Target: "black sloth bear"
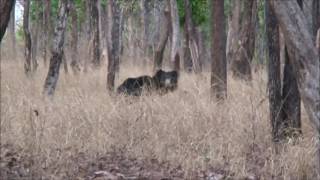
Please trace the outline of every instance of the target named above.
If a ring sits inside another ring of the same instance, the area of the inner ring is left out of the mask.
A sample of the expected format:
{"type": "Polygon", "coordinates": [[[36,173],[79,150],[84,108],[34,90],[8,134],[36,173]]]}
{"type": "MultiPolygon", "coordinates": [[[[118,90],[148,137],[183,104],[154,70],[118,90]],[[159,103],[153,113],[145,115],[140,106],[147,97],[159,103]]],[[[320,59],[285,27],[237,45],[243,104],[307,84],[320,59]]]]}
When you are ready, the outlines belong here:
{"type": "Polygon", "coordinates": [[[140,96],[144,93],[148,93],[157,92],[161,94],[164,94],[170,91],[174,91],[177,88],[178,84],[178,73],[179,72],[175,71],[166,72],[162,70],[158,70],[154,76],[153,77],[147,76],[142,76],[134,78],[129,78],[124,81],[117,89],[117,93],[120,94],[124,94],[132,96],[140,96]]]}

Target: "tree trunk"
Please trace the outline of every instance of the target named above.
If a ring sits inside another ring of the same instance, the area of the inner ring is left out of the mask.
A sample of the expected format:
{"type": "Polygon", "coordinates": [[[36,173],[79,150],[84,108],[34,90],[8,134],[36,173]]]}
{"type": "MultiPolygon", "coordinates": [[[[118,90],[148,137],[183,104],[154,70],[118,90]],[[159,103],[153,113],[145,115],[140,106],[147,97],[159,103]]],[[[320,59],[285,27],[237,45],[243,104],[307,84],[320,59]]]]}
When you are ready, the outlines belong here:
{"type": "Polygon", "coordinates": [[[251,64],[254,54],[255,32],[256,16],[257,18],[256,12],[257,14],[257,1],[255,0],[245,0],[247,1],[243,1],[244,5],[244,10],[242,20],[242,24],[241,35],[237,44],[236,54],[231,62],[231,69],[233,73],[233,75],[242,79],[249,80],[253,79],[252,78],[251,71],[251,64]]]}
{"type": "MultiPolygon", "coordinates": [[[[178,13],[177,0],[170,0],[170,5],[169,3],[170,9],[171,18],[169,22],[171,22],[171,44],[170,61],[176,66],[181,66],[175,61],[179,59],[176,58],[179,50],[180,44],[179,39],[179,26],[180,28],[179,21],[179,17],[178,13]]],[[[174,69],[179,69],[178,67],[174,67],[174,69]]]]}
{"type": "Polygon", "coordinates": [[[94,0],[90,3],[91,5],[92,26],[93,48],[93,63],[94,67],[99,67],[100,65],[100,38],[99,23],[99,19],[98,2],[100,1],[96,0],[94,0]]]}
{"type": "Polygon", "coordinates": [[[238,42],[239,35],[238,34],[240,31],[240,26],[241,8],[241,0],[233,0],[233,5],[231,17],[229,17],[229,25],[227,41],[227,61],[230,63],[235,55],[238,42]]]}
{"type": "Polygon", "coordinates": [[[320,27],[320,1],[318,0],[313,0],[312,7],[312,28],[315,39],[316,38],[317,32],[320,27]]]}
{"type": "MultiPolygon", "coordinates": [[[[282,99],[283,103],[282,108],[282,110],[283,129],[285,129],[285,136],[291,137],[295,137],[300,134],[301,134],[301,99],[300,94],[298,88],[297,80],[293,69],[292,63],[289,56],[288,51],[286,46],[285,45],[284,51],[285,57],[284,55],[285,61],[283,76],[282,99]]],[[[302,0],[297,0],[298,3],[302,11],[303,8],[303,4],[302,0]]]]}
{"type": "Polygon", "coordinates": [[[277,143],[283,134],[282,130],[282,126],[281,105],[282,107],[281,98],[281,83],[280,70],[281,72],[280,63],[279,27],[277,20],[273,11],[270,7],[270,3],[269,1],[265,3],[266,23],[267,42],[268,46],[268,79],[269,101],[269,111],[271,123],[273,141],[277,143]]]}
{"type": "MultiPolygon", "coordinates": [[[[317,134],[316,138],[319,139],[320,125],[320,115],[319,111],[320,103],[320,73],[319,69],[320,65],[318,52],[314,45],[312,35],[310,34],[306,23],[307,21],[301,9],[296,2],[292,1],[282,1],[272,0],[272,8],[274,11],[279,22],[281,30],[283,31],[284,36],[291,62],[296,76],[297,77],[299,90],[308,116],[310,120],[313,124],[316,130],[317,134]]],[[[320,171],[320,147],[318,143],[317,162],[317,166],[318,174],[320,171]]]]}
{"type": "Polygon", "coordinates": [[[170,15],[169,11],[165,10],[162,22],[160,34],[160,38],[159,42],[155,51],[154,58],[154,64],[153,71],[155,72],[160,69],[162,68],[163,58],[164,52],[167,42],[169,38],[169,28],[171,27],[170,20],[170,15]]]}
{"type": "Polygon", "coordinates": [[[43,49],[43,57],[44,65],[47,66],[47,58],[50,47],[49,42],[49,37],[51,37],[51,23],[50,19],[51,15],[51,0],[44,0],[44,5],[43,10],[44,8],[43,19],[44,26],[43,29],[43,35],[44,41],[43,39],[44,44],[43,49]]]}
{"type": "MultiPolygon", "coordinates": [[[[15,6],[14,4],[10,15],[10,19],[8,27],[10,33],[9,34],[10,38],[11,52],[11,56],[15,61],[16,59],[16,43],[15,26],[15,6]]],[[[15,0],[14,1],[15,3],[15,0]]]]}
{"type": "Polygon", "coordinates": [[[39,32],[41,24],[42,24],[40,16],[41,18],[42,16],[41,5],[41,1],[37,1],[36,3],[35,1],[36,12],[36,16],[32,25],[32,37],[31,35],[32,41],[32,52],[31,50],[32,64],[33,71],[34,73],[37,69],[38,65],[37,57],[38,43],[39,32]]]}
{"type": "Polygon", "coordinates": [[[29,29],[29,14],[30,0],[25,0],[24,2],[24,6],[23,23],[23,27],[25,39],[25,61],[24,65],[25,73],[28,75],[31,71],[31,45],[32,47],[31,40],[31,35],[29,29]]]}
{"type": "Polygon", "coordinates": [[[4,35],[10,18],[11,10],[12,10],[14,5],[14,1],[12,0],[0,0],[0,31],[0,44],[4,35]]]}
{"type": "Polygon", "coordinates": [[[111,43],[108,47],[108,64],[107,83],[107,89],[111,92],[109,93],[114,92],[115,80],[115,76],[117,63],[119,63],[119,50],[120,26],[120,4],[115,0],[110,0],[111,5],[112,9],[112,14],[111,43]]]}
{"type": "Polygon", "coordinates": [[[51,52],[52,52],[52,56],[50,60],[49,70],[45,81],[44,88],[44,94],[51,96],[54,95],[55,90],[59,76],[59,72],[61,63],[62,62],[64,45],[65,33],[67,21],[68,13],[68,0],[60,0],[59,3],[59,7],[58,16],[55,29],[54,36],[54,44],[53,44],[51,52]]]}
{"type": "Polygon", "coordinates": [[[71,60],[71,61],[70,65],[73,72],[73,73],[77,75],[80,71],[81,70],[79,65],[78,56],[78,18],[76,9],[75,5],[74,0],[71,0],[70,3],[71,22],[71,60]]]}
{"type": "Polygon", "coordinates": [[[215,97],[217,99],[222,99],[226,98],[227,94],[227,83],[226,60],[226,38],[225,25],[224,4],[224,0],[216,0],[212,2],[212,11],[211,9],[212,15],[212,41],[211,39],[212,47],[212,57],[212,61],[211,84],[211,89],[212,97],[215,97]]]}
{"type": "Polygon", "coordinates": [[[191,5],[189,0],[184,0],[185,16],[185,42],[185,51],[184,49],[185,57],[185,68],[189,71],[193,70],[194,72],[199,73],[201,68],[200,66],[199,59],[199,44],[197,40],[197,33],[195,29],[194,25],[192,21],[192,10],[191,5]]]}

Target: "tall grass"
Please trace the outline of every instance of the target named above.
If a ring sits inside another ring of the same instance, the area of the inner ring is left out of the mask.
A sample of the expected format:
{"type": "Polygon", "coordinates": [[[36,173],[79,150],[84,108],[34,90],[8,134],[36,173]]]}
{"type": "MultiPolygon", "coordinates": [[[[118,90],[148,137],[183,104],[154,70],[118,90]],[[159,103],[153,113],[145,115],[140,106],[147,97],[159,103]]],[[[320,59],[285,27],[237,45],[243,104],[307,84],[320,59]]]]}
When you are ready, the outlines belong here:
{"type": "MultiPolygon", "coordinates": [[[[255,73],[252,83],[248,84],[228,77],[228,100],[218,103],[210,100],[209,86],[210,82],[210,75],[207,71],[200,75],[182,73],[179,82],[179,87],[177,91],[163,96],[155,95],[138,98],[118,97],[110,97],[106,90],[106,68],[75,76],[71,74],[65,75],[62,70],[54,98],[50,100],[42,96],[43,84],[48,69],[41,66],[31,79],[24,75],[22,63],[1,60],[1,136],[2,144],[11,144],[20,148],[35,159],[34,168],[41,172],[50,167],[54,167],[54,171],[48,172],[53,177],[65,171],[72,171],[73,165],[69,160],[80,152],[90,156],[119,150],[132,157],[147,159],[155,159],[168,162],[174,165],[179,165],[188,172],[210,169],[222,170],[227,174],[237,179],[253,175],[262,179],[315,179],[314,158],[315,149],[312,130],[304,111],[302,115],[303,125],[303,138],[294,144],[290,142],[282,147],[279,154],[275,154],[271,138],[266,85],[266,75],[263,71],[255,73]]],[[[117,84],[121,83],[126,77],[152,73],[150,69],[146,71],[142,68],[122,65],[117,84]]]]}

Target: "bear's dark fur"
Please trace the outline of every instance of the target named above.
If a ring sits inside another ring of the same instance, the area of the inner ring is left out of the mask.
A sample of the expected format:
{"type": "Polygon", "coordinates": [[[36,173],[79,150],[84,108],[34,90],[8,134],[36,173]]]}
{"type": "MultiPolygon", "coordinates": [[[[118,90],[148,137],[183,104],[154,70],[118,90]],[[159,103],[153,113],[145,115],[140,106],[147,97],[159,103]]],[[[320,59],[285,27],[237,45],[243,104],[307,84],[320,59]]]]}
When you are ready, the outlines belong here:
{"type": "Polygon", "coordinates": [[[178,85],[178,73],[179,72],[175,71],[166,72],[162,70],[160,70],[156,72],[156,73],[153,77],[147,76],[142,76],[134,78],[129,78],[124,81],[117,89],[117,93],[122,94],[124,94],[134,96],[140,96],[144,93],[148,93],[157,92],[161,94],[163,94],[176,89],[178,85]]]}

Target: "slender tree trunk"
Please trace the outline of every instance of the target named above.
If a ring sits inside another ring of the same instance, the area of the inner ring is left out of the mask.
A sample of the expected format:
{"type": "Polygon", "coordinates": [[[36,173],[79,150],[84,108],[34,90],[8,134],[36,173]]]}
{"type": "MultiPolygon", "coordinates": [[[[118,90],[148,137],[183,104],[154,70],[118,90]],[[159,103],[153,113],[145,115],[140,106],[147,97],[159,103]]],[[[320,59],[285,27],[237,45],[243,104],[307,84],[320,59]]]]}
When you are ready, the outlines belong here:
{"type": "Polygon", "coordinates": [[[227,83],[226,60],[226,38],[225,25],[224,4],[224,0],[216,0],[212,2],[212,11],[211,9],[212,15],[212,41],[211,39],[212,47],[212,51],[214,51],[214,53],[212,53],[212,62],[211,83],[211,89],[212,97],[215,97],[217,99],[222,99],[226,98],[227,94],[227,83]]]}
{"type": "Polygon", "coordinates": [[[24,6],[23,23],[23,27],[25,39],[25,61],[24,65],[25,73],[28,75],[31,71],[31,45],[32,47],[31,40],[31,36],[29,28],[29,14],[30,0],[25,0],[24,2],[24,6]]]}
{"type": "Polygon", "coordinates": [[[275,15],[273,11],[270,7],[270,1],[265,3],[266,23],[267,42],[268,46],[268,79],[269,101],[269,109],[272,131],[273,142],[277,142],[280,140],[283,133],[282,125],[281,106],[282,106],[281,99],[281,80],[280,73],[281,69],[280,64],[280,54],[279,31],[279,26],[275,15]]]}
{"type": "Polygon", "coordinates": [[[255,44],[254,46],[255,38],[255,30],[257,7],[257,1],[255,0],[245,0],[247,1],[243,1],[244,5],[244,8],[242,22],[241,37],[240,35],[239,41],[237,45],[237,54],[232,58],[234,58],[231,63],[231,69],[234,75],[239,78],[247,80],[251,80],[252,79],[251,70],[251,64],[254,54],[254,50],[255,44]]]}
{"type": "Polygon", "coordinates": [[[68,0],[60,0],[59,3],[59,8],[57,21],[54,34],[54,43],[51,52],[52,52],[52,56],[50,60],[49,70],[45,81],[44,88],[44,94],[51,96],[54,95],[55,90],[59,76],[59,72],[64,52],[63,53],[64,45],[65,33],[67,21],[68,13],[68,0]]]}
{"type": "Polygon", "coordinates": [[[185,57],[184,57],[186,62],[185,65],[188,71],[192,70],[197,73],[201,72],[200,71],[199,52],[199,44],[196,38],[197,38],[196,30],[195,29],[194,24],[192,21],[192,10],[191,5],[189,0],[184,0],[185,14],[185,38],[186,36],[185,43],[185,48],[184,53],[185,51],[185,57]]]}
{"type": "Polygon", "coordinates": [[[177,0],[170,0],[169,7],[170,5],[170,10],[171,18],[169,22],[171,22],[171,44],[170,61],[175,65],[174,69],[179,69],[181,68],[175,66],[179,66],[180,66],[178,61],[180,58],[176,57],[179,56],[178,52],[180,48],[179,33],[180,29],[179,31],[180,24],[179,26],[179,17],[178,13],[177,0]]]}
{"type": "Polygon", "coordinates": [[[44,65],[47,66],[47,61],[48,53],[50,48],[49,37],[51,37],[51,33],[50,35],[51,29],[51,23],[50,19],[51,15],[51,0],[44,0],[44,2],[45,2],[43,7],[44,11],[43,16],[43,35],[44,41],[43,39],[44,44],[43,49],[43,57],[44,65]]]}
{"type": "MultiPolygon", "coordinates": [[[[10,39],[11,43],[10,41],[11,49],[11,56],[15,61],[16,59],[16,43],[15,26],[15,5],[13,5],[12,11],[11,11],[9,24],[8,26],[9,30],[10,34],[9,32],[10,39]]],[[[15,0],[14,0],[14,4],[15,4],[15,0]]]]}
{"type": "Polygon", "coordinates": [[[153,71],[155,72],[160,69],[162,68],[163,58],[164,52],[167,42],[169,38],[169,28],[171,27],[170,20],[170,12],[165,10],[162,22],[160,33],[160,38],[159,42],[155,51],[154,60],[154,64],[153,71]]]}
{"type": "Polygon", "coordinates": [[[100,65],[100,38],[99,23],[99,19],[98,2],[100,1],[96,0],[92,0],[91,5],[92,26],[93,40],[93,64],[95,67],[99,67],[100,65]]]}
{"type": "MultiPolygon", "coordinates": [[[[291,137],[295,137],[300,134],[301,134],[301,99],[300,94],[298,88],[298,84],[291,61],[288,52],[287,48],[285,45],[284,51],[285,57],[284,55],[285,61],[283,76],[282,98],[283,104],[282,111],[283,129],[285,129],[285,136],[291,137]]],[[[298,3],[302,11],[303,7],[303,3],[302,0],[297,0],[298,3]]]]}
{"type": "Polygon", "coordinates": [[[62,54],[62,60],[65,74],[68,74],[69,70],[68,69],[68,64],[65,52],[63,49],[62,54]]]}
{"type": "Polygon", "coordinates": [[[80,71],[81,70],[79,65],[78,56],[78,18],[76,9],[75,5],[74,0],[71,0],[70,3],[71,22],[71,60],[71,61],[70,65],[73,72],[73,73],[77,75],[80,71]]]}
{"type": "Polygon", "coordinates": [[[32,47],[31,52],[32,64],[33,72],[35,72],[37,70],[38,64],[37,58],[38,42],[39,33],[41,24],[42,24],[40,16],[41,18],[42,16],[41,5],[41,1],[36,1],[35,4],[37,10],[36,11],[36,16],[33,24],[31,37],[32,39],[32,47]]]}
{"type": "Polygon", "coordinates": [[[119,3],[115,0],[110,0],[111,5],[112,9],[112,19],[111,38],[111,44],[109,44],[108,49],[108,64],[107,83],[107,89],[111,92],[109,93],[114,92],[115,80],[116,66],[118,62],[119,64],[119,43],[120,33],[119,35],[120,29],[120,7],[119,3]]]}
{"type": "MultiPolygon", "coordinates": [[[[319,69],[320,65],[318,51],[314,45],[312,36],[309,32],[307,25],[307,20],[304,15],[301,9],[295,1],[282,1],[272,0],[272,8],[275,13],[280,25],[280,27],[283,32],[288,51],[293,68],[298,81],[298,85],[302,100],[306,110],[308,116],[311,122],[312,122],[317,133],[316,138],[319,139],[320,125],[320,115],[319,111],[320,103],[320,73],[319,69]]],[[[318,141],[317,163],[316,167],[319,174],[320,172],[320,146],[318,141]]]]}
{"type": "Polygon", "coordinates": [[[238,45],[239,34],[240,30],[240,26],[241,8],[241,0],[233,0],[233,5],[231,17],[229,17],[229,25],[227,41],[227,61],[230,63],[235,56],[236,53],[236,49],[238,45]]]}
{"type": "Polygon", "coordinates": [[[320,1],[318,0],[313,0],[312,7],[312,28],[315,39],[316,38],[317,32],[320,27],[320,1]]]}
{"type": "Polygon", "coordinates": [[[0,44],[2,40],[2,39],[4,35],[10,18],[10,15],[14,5],[14,1],[12,0],[0,0],[0,10],[1,14],[0,19],[0,44]]]}

